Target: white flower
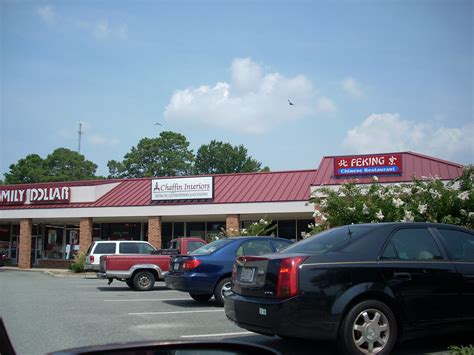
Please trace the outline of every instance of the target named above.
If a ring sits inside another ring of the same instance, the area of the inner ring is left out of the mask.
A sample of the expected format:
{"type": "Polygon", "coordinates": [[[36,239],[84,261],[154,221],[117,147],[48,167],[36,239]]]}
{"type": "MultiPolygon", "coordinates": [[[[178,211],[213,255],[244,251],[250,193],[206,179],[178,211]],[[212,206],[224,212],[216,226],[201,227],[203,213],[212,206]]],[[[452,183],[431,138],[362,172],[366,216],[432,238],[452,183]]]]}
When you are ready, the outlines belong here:
{"type": "Polygon", "coordinates": [[[405,210],[404,219],[401,221],[406,222],[410,222],[414,220],[414,217],[412,212],[407,210],[405,210]]]}
{"type": "Polygon", "coordinates": [[[311,229],[315,226],[313,223],[309,223],[311,224],[308,224],[308,228],[311,229]]]}
{"type": "Polygon", "coordinates": [[[474,219],[474,212],[469,212],[468,216],[470,220],[471,219],[474,219]]]}
{"type": "Polygon", "coordinates": [[[462,192],[458,194],[458,198],[462,200],[463,201],[467,200],[469,197],[469,191],[465,191],[463,192],[462,192]]]}
{"type": "Polygon", "coordinates": [[[244,230],[243,228],[241,232],[243,233],[241,234],[246,234],[247,232],[248,231],[244,228],[244,230]]]}
{"type": "Polygon", "coordinates": [[[327,200],[323,199],[325,200],[321,200],[320,205],[320,206],[324,208],[327,207],[327,200]]]}
{"type": "Polygon", "coordinates": [[[259,223],[264,223],[266,221],[264,219],[260,219],[259,223]]]}
{"type": "Polygon", "coordinates": [[[343,197],[345,197],[346,196],[344,192],[342,190],[338,195],[338,196],[343,197]]]}
{"type": "Polygon", "coordinates": [[[399,198],[394,199],[396,198],[392,199],[392,202],[395,207],[398,208],[404,205],[404,202],[399,198]]]}
{"type": "Polygon", "coordinates": [[[357,209],[354,207],[349,207],[347,209],[351,212],[353,212],[357,209]]]}
{"type": "Polygon", "coordinates": [[[313,217],[320,217],[322,215],[320,211],[319,210],[315,210],[313,214],[313,217]]]}
{"type": "Polygon", "coordinates": [[[370,210],[366,204],[364,202],[362,211],[364,215],[368,215],[370,212],[370,210]]]}
{"type": "Polygon", "coordinates": [[[417,209],[420,214],[424,214],[427,210],[427,204],[420,204],[417,209]]]}
{"type": "Polygon", "coordinates": [[[379,180],[379,178],[378,177],[374,175],[372,178],[373,183],[374,182],[378,182],[379,180]]]}
{"type": "Polygon", "coordinates": [[[402,193],[407,194],[411,194],[411,189],[409,187],[405,187],[402,189],[402,193]]]}
{"type": "Polygon", "coordinates": [[[381,210],[379,210],[376,214],[376,218],[380,220],[383,220],[384,218],[384,216],[381,210]]]}
{"type": "Polygon", "coordinates": [[[324,222],[327,221],[327,219],[323,214],[320,219],[322,219],[320,220],[324,222]]]}
{"type": "Polygon", "coordinates": [[[430,189],[429,191],[432,196],[432,197],[436,199],[441,198],[442,195],[437,191],[433,189],[430,189]]]}
{"type": "Polygon", "coordinates": [[[467,215],[467,211],[463,209],[460,209],[460,213],[461,215],[466,216],[467,215]]]}

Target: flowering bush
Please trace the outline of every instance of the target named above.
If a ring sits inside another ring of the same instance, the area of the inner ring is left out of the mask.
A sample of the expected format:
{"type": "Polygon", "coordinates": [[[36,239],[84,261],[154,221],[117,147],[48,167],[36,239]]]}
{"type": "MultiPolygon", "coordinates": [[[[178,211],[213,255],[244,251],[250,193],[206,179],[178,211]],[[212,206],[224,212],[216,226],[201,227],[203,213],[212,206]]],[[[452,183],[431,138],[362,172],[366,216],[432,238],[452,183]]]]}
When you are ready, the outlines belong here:
{"type": "Polygon", "coordinates": [[[277,227],[277,225],[272,223],[272,219],[264,218],[258,221],[251,224],[246,228],[242,228],[239,232],[233,229],[229,230],[229,234],[225,229],[222,229],[221,234],[222,237],[237,235],[242,236],[267,236],[269,235],[274,236],[274,231],[277,227]]]}
{"type": "Polygon", "coordinates": [[[371,185],[366,186],[358,185],[354,182],[344,184],[338,191],[325,187],[316,190],[310,201],[319,206],[319,210],[313,215],[319,223],[313,224],[311,234],[332,227],[356,223],[401,222],[433,222],[454,224],[474,228],[474,166],[469,166],[464,169],[462,176],[451,181],[446,184],[436,178],[414,179],[412,183],[406,184],[397,184],[385,186],[378,183],[378,179],[374,177],[371,185]]]}

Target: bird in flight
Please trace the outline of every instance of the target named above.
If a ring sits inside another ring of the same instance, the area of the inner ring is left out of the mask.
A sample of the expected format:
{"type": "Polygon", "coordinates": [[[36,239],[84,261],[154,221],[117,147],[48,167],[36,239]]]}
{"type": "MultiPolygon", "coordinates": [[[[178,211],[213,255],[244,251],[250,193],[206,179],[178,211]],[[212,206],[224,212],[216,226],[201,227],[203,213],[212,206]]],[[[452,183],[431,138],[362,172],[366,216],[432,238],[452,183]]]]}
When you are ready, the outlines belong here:
{"type": "Polygon", "coordinates": [[[162,126],[162,124],[158,122],[157,122],[153,124],[156,125],[162,126]]]}
{"type": "Polygon", "coordinates": [[[295,104],[293,103],[288,99],[288,102],[290,106],[293,106],[295,104]]]}

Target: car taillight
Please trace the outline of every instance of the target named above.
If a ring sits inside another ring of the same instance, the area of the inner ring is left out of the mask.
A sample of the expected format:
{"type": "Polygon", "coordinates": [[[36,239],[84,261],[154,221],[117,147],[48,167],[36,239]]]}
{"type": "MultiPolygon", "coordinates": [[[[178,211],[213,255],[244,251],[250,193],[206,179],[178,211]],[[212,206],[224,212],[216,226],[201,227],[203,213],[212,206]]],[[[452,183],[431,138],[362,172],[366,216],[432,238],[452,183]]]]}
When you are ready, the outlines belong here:
{"type": "Polygon", "coordinates": [[[190,260],[185,260],[183,264],[183,270],[188,270],[196,268],[201,264],[201,261],[197,259],[188,259],[190,260]]]}
{"type": "Polygon", "coordinates": [[[298,293],[298,266],[308,257],[294,257],[292,258],[286,258],[280,260],[280,266],[278,276],[276,292],[276,296],[280,298],[286,298],[296,296],[298,293]]]}
{"type": "Polygon", "coordinates": [[[90,263],[94,263],[94,256],[92,255],[91,254],[89,258],[90,262],[90,263]]]}

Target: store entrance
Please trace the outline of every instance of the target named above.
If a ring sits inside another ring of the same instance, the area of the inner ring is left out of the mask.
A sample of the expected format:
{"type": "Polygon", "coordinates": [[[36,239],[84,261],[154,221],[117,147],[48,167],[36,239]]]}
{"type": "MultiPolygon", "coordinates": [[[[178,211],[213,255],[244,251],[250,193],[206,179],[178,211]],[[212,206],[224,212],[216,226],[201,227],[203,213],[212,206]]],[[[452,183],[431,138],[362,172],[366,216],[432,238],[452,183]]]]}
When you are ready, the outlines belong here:
{"type": "Polygon", "coordinates": [[[43,258],[43,237],[41,236],[32,236],[31,243],[31,261],[32,265],[38,265],[38,260],[43,258]]]}

